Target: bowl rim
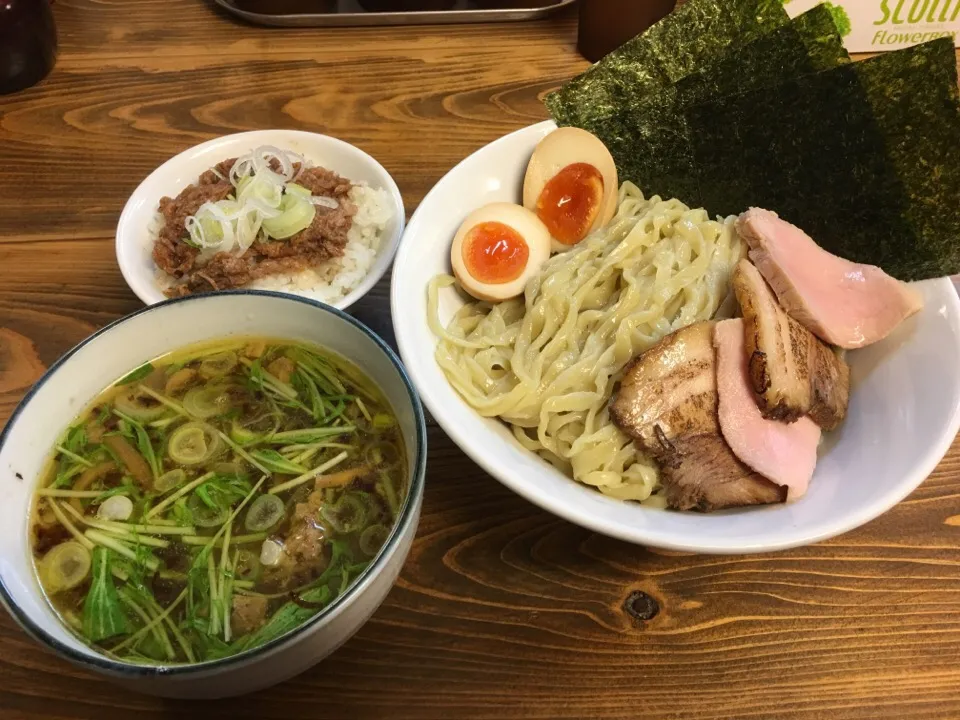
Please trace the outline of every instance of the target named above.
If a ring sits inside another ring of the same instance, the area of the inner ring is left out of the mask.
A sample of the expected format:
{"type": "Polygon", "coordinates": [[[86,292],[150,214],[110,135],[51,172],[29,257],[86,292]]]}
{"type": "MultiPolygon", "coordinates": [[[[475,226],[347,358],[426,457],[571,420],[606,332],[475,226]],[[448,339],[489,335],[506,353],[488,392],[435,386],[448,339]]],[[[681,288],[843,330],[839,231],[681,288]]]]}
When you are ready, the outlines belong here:
{"type": "Polygon", "coordinates": [[[322,312],[328,312],[366,335],[386,355],[403,382],[411,403],[416,429],[413,441],[416,447],[413,471],[408,491],[390,535],[377,555],[350,586],[323,610],[288,632],[262,645],[225,658],[189,664],[157,665],[142,665],[114,660],[96,650],[93,656],[82,653],[64,644],[38,625],[15,602],[0,575],[0,602],[27,633],[70,661],[111,675],[130,678],[172,677],[208,673],[246,664],[292,643],[324,619],[354,599],[385,566],[388,558],[411,528],[424,491],[427,453],[427,428],[425,414],[417,392],[401,361],[385,341],[364,324],[340,309],[309,298],[264,290],[227,290],[175,298],[141,308],[110,323],[83,340],[55,361],[30,389],[15,408],[0,435],[0,452],[19,417],[43,385],[80,350],[129,320],[177,304],[233,296],[259,296],[306,304],[322,312]]]}
{"type": "MultiPolygon", "coordinates": [[[[577,507],[537,489],[497,461],[495,454],[477,444],[464,429],[448,418],[444,402],[435,397],[431,388],[432,378],[423,376],[413,359],[426,352],[425,348],[411,346],[411,336],[403,329],[410,323],[399,309],[411,289],[398,279],[406,254],[416,251],[412,230],[419,234],[430,227],[426,214],[429,202],[451,178],[482,153],[490,151],[499,145],[507,145],[518,136],[530,135],[531,143],[545,131],[558,128],[552,120],[545,120],[512,131],[474,150],[444,174],[426,194],[410,219],[394,263],[391,280],[391,314],[397,345],[403,359],[411,358],[407,370],[422,395],[422,400],[432,417],[457,446],[486,473],[511,490],[532,503],[562,519],[603,535],[638,545],[646,545],[667,550],[708,554],[747,554],[785,550],[813,544],[846,533],[875,519],[906,498],[935,470],[955,440],[960,426],[960,404],[955,406],[947,428],[938,441],[930,446],[924,463],[916,466],[900,485],[877,502],[864,506],[814,530],[797,530],[777,538],[727,544],[715,538],[698,540],[694,536],[684,540],[676,531],[667,531],[638,524],[631,527],[612,525],[597,513],[583,511],[577,507]]],[[[926,280],[942,295],[947,306],[947,312],[960,326],[960,285],[955,293],[951,277],[926,280]]],[[[642,508],[650,512],[664,512],[658,509],[642,508]]],[[[427,293],[425,287],[412,290],[427,293]]]]}
{"type": "MultiPolygon", "coordinates": [[[[186,154],[206,150],[268,133],[282,133],[293,138],[303,137],[326,142],[357,155],[363,161],[384,177],[384,188],[395,205],[397,226],[386,244],[383,237],[373,264],[383,264],[380,270],[374,271],[373,266],[354,289],[333,303],[325,303],[342,310],[351,306],[364,297],[389,270],[406,228],[406,212],[401,191],[391,173],[375,158],[364,150],[346,141],[330,135],[303,130],[280,128],[267,128],[224,134],[191,146],[170,157],[148,173],[127,198],[117,223],[115,234],[114,251],[117,263],[128,287],[145,305],[152,305],[164,301],[161,291],[153,287],[140,286],[145,281],[132,262],[133,236],[126,226],[133,222],[137,214],[133,202],[155,175],[179,165],[186,154]],[[161,296],[159,300],[150,290],[157,290],[161,296]]],[[[300,297],[305,296],[276,290],[270,290],[279,294],[300,297]]]]}

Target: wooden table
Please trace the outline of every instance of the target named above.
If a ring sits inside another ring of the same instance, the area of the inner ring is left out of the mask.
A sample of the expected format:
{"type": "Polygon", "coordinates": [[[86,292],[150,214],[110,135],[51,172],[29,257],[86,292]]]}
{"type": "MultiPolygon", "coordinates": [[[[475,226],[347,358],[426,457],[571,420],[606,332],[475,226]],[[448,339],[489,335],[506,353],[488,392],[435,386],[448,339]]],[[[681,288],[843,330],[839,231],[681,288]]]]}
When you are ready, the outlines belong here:
{"type": "MultiPolygon", "coordinates": [[[[131,694],[60,660],[26,637],[5,614],[0,620],[0,718],[154,718],[210,715],[238,718],[519,718],[958,718],[960,706],[960,443],[918,491],[881,518],[832,542],[767,556],[709,557],[644,549],[598,536],[542,512],[478,470],[437,427],[431,427],[428,490],[417,542],[396,588],[370,623],[336,655],[292,682],[248,698],[211,704],[164,701],[131,694]]],[[[0,100],[0,422],[54,359],[97,328],[139,306],[114,263],[113,231],[125,200],[141,179],[163,160],[198,142],[227,132],[286,126],[327,133],[356,144],[380,159],[402,187],[409,211],[448,168],[475,149],[509,131],[546,117],[539,97],[587,64],[574,53],[574,16],[527,24],[403,29],[269,31],[237,24],[199,0],[58,0],[61,55],[54,73],[38,88],[0,100]]],[[[386,280],[355,309],[359,318],[390,339],[386,280]]]]}

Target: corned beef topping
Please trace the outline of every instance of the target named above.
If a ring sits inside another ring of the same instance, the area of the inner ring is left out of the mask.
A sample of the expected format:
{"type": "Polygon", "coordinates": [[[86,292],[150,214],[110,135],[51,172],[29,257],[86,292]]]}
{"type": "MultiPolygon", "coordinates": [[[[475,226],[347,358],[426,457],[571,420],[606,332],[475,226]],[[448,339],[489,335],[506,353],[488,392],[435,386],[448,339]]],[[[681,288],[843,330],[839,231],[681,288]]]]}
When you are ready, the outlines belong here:
{"type": "Polygon", "coordinates": [[[241,287],[263,277],[284,273],[297,273],[343,255],[357,207],[347,198],[353,185],[333,171],[318,167],[301,169],[298,163],[294,165],[296,172],[294,182],[310,190],[312,195],[334,198],[338,201],[338,208],[317,207],[315,216],[309,227],[285,240],[260,239],[239,257],[232,253],[220,252],[203,262],[200,251],[187,242],[186,219],[197,212],[204,203],[221,201],[236,192],[228,177],[237,158],[231,158],[220,163],[200,176],[197,183],[187,187],[175,198],[163,197],[158,206],[164,221],[153,250],[153,258],[159,269],[180,281],[165,294],[174,297],[200,292],[241,287]]]}

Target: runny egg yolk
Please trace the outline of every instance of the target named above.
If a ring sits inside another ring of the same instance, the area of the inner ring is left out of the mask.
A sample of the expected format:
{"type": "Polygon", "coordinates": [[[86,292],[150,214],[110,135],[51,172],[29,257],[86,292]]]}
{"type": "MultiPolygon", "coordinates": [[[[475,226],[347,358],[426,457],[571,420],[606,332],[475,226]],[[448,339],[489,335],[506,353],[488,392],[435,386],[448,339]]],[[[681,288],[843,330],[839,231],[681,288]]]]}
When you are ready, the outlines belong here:
{"type": "Polygon", "coordinates": [[[495,221],[486,221],[478,224],[469,230],[463,241],[461,252],[466,269],[473,278],[485,284],[501,284],[510,282],[519,278],[527,266],[530,253],[529,247],[521,234],[508,225],[495,221]]]}
{"type": "Polygon", "coordinates": [[[573,245],[579,242],[586,236],[600,211],[603,200],[604,186],[602,174],[595,166],[587,163],[574,163],[563,168],[546,183],[537,200],[536,213],[557,241],[565,245],[573,245]]]}

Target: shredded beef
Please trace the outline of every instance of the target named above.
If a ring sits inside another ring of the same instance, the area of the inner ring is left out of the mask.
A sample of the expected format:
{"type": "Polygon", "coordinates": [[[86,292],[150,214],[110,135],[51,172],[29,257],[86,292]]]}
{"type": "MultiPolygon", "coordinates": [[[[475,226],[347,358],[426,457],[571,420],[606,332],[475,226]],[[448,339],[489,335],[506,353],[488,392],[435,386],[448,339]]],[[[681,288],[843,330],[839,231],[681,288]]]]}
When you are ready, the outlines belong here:
{"type": "Polygon", "coordinates": [[[41,556],[57,545],[71,538],[70,533],[60,524],[49,526],[36,525],[34,529],[34,552],[41,556]]]}
{"type": "Polygon", "coordinates": [[[159,209],[164,219],[164,223],[154,247],[153,256],[155,263],[165,272],[177,278],[192,270],[199,251],[181,240],[187,235],[185,227],[186,218],[195,214],[205,202],[214,202],[224,199],[233,192],[233,186],[228,182],[220,182],[213,184],[187,186],[176,198],[165,197],[160,200],[159,209]]]}
{"type": "Polygon", "coordinates": [[[296,178],[296,183],[310,190],[313,195],[332,197],[339,200],[345,199],[352,186],[350,182],[336,173],[321,167],[304,169],[296,178]]]}
{"type": "Polygon", "coordinates": [[[185,220],[207,202],[216,202],[232,194],[234,189],[230,182],[222,180],[217,173],[226,178],[237,159],[232,157],[202,174],[196,185],[189,186],[174,199],[164,197],[160,203],[160,211],[165,221],[153,250],[154,261],[163,271],[179,280],[178,284],[166,292],[172,297],[201,292],[241,287],[265,276],[296,273],[342,255],[357,207],[347,198],[352,184],[334,172],[321,168],[301,169],[299,163],[295,164],[296,182],[311,191],[313,195],[334,198],[340,204],[334,209],[318,205],[314,219],[309,227],[288,239],[257,242],[240,257],[226,252],[218,253],[204,263],[199,250],[184,242],[186,235],[185,220]]]}
{"type": "Polygon", "coordinates": [[[238,158],[231,158],[218,164],[212,169],[208,170],[201,175],[198,181],[198,185],[213,185],[226,180],[228,181],[230,172],[233,166],[236,162],[238,158]]]}

